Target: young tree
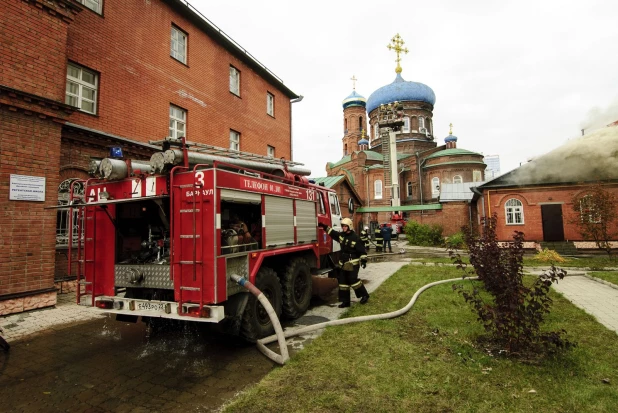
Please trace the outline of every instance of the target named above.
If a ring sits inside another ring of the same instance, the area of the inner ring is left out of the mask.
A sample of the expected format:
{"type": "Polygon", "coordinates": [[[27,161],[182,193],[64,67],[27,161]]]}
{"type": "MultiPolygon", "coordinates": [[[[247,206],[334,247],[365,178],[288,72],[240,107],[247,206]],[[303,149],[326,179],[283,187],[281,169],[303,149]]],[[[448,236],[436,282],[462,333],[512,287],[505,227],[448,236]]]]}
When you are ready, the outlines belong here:
{"type": "Polygon", "coordinates": [[[610,258],[612,249],[610,241],[615,240],[618,234],[616,231],[616,224],[618,217],[618,205],[616,196],[598,183],[587,190],[575,195],[572,200],[572,207],[577,216],[573,221],[577,226],[582,237],[586,240],[594,240],[598,248],[605,250],[610,258]]]}

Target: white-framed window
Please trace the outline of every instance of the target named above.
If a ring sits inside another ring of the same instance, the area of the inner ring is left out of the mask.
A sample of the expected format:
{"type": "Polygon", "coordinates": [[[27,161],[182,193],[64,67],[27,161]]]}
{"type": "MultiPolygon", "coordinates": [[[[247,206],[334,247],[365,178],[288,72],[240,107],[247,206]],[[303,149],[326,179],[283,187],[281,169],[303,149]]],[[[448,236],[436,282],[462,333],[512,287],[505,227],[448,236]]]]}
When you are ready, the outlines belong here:
{"type": "Polygon", "coordinates": [[[424,118],[419,116],[418,119],[419,127],[419,131],[421,132],[425,132],[421,130],[425,128],[425,120],[424,118]]]}
{"type": "Polygon", "coordinates": [[[173,26],[171,28],[171,56],[182,63],[186,64],[187,60],[187,35],[177,27],[173,26]]]}
{"type": "Polygon", "coordinates": [[[505,204],[505,208],[506,222],[507,225],[520,225],[524,224],[524,218],[523,205],[521,201],[513,198],[508,200],[505,204]]]}
{"type": "Polygon", "coordinates": [[[77,1],[93,11],[99,14],[103,13],[102,12],[102,8],[103,0],[79,0],[77,1]]]}
{"type": "Polygon", "coordinates": [[[413,193],[413,189],[412,182],[410,181],[407,182],[406,191],[407,197],[412,197],[413,193]]]}
{"type": "Polygon", "coordinates": [[[267,92],[266,101],[267,114],[274,117],[274,101],[275,99],[273,94],[267,92]]]}
{"type": "Polygon", "coordinates": [[[376,180],[374,183],[374,199],[382,199],[382,181],[380,180],[376,180]]]}
{"type": "Polygon", "coordinates": [[[474,170],[476,171],[473,171],[473,182],[481,182],[482,180],[482,172],[478,170],[474,170]]]}
{"type": "Polygon", "coordinates": [[[229,71],[230,75],[229,78],[230,88],[230,92],[238,96],[240,96],[240,71],[231,65],[229,71]]]}
{"type": "Polygon", "coordinates": [[[98,85],[98,76],[95,72],[73,63],[68,63],[67,70],[67,78],[65,102],[72,106],[78,107],[81,111],[93,114],[97,114],[97,105],[96,105],[98,85]]]}
{"type": "Polygon", "coordinates": [[[433,179],[432,177],[431,183],[432,197],[437,198],[440,194],[440,180],[438,177],[434,177],[433,179]]]}
{"type": "MultiPolygon", "coordinates": [[[[69,235],[72,230],[72,240],[74,245],[78,243],[79,231],[81,227],[81,236],[83,241],[83,231],[84,227],[78,221],[79,215],[77,209],[66,208],[59,208],[57,211],[56,234],[56,246],[69,246],[69,235]],[[73,213],[72,229],[70,225],[70,214],[73,213]]],[[[75,183],[73,186],[73,198],[83,198],[84,192],[84,181],[77,178],[69,178],[61,182],[58,188],[58,206],[68,206],[70,201],[71,184],[75,183]]]]}
{"type": "Polygon", "coordinates": [[[584,222],[594,223],[596,224],[602,222],[601,215],[594,204],[593,200],[591,195],[586,195],[580,199],[580,219],[584,222]]]}
{"type": "Polygon", "coordinates": [[[407,133],[411,132],[410,131],[410,118],[406,116],[406,117],[402,118],[404,123],[402,128],[402,132],[407,133]]]}
{"type": "Polygon", "coordinates": [[[375,139],[379,139],[380,135],[379,128],[379,126],[377,122],[374,126],[374,133],[375,139]]]}
{"type": "Polygon", "coordinates": [[[267,156],[270,157],[274,158],[275,156],[275,147],[268,145],[267,146],[267,156]]]}
{"type": "Polygon", "coordinates": [[[174,138],[178,138],[186,136],[186,118],[187,112],[183,109],[174,105],[170,105],[169,114],[169,137],[174,138]]]}
{"type": "Polygon", "coordinates": [[[459,184],[463,183],[463,180],[461,176],[459,175],[455,175],[453,178],[453,184],[459,184]]]}
{"type": "Polygon", "coordinates": [[[230,148],[231,150],[240,151],[240,133],[236,131],[232,130],[230,130],[230,148]]]}

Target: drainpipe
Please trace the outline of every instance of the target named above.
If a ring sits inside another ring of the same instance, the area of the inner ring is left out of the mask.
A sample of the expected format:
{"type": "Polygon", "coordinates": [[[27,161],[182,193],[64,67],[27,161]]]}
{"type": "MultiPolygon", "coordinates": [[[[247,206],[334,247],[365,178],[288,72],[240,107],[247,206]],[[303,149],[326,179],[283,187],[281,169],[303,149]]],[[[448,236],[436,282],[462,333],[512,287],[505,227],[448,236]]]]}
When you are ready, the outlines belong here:
{"type": "Polygon", "coordinates": [[[303,95],[299,95],[297,99],[290,100],[290,160],[292,161],[294,160],[293,153],[293,145],[292,126],[292,105],[293,103],[297,103],[302,101],[304,97],[303,95]]]}

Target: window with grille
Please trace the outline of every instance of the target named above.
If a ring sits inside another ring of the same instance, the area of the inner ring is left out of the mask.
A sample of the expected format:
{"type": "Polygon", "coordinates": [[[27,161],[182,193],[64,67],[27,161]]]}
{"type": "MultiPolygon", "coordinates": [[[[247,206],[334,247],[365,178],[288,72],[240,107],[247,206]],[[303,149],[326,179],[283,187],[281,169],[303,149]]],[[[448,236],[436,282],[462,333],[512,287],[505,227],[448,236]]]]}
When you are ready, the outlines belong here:
{"type": "Polygon", "coordinates": [[[231,66],[230,67],[229,74],[230,92],[238,96],[240,96],[240,73],[235,67],[231,66]]]}
{"type": "Polygon", "coordinates": [[[274,117],[274,95],[270,94],[272,93],[267,93],[267,114],[274,117]]]}
{"type": "Polygon", "coordinates": [[[103,0],[79,0],[77,1],[93,11],[99,14],[102,14],[102,8],[103,0]]]}
{"type": "Polygon", "coordinates": [[[599,213],[598,209],[594,203],[593,199],[591,195],[586,195],[580,199],[580,217],[583,222],[587,222],[597,224],[602,222],[601,214],[599,213]]]}
{"type": "Polygon", "coordinates": [[[402,128],[402,132],[407,133],[411,132],[410,131],[410,118],[408,117],[404,117],[403,119],[404,123],[402,128]]]}
{"type": "Polygon", "coordinates": [[[187,60],[187,35],[182,31],[173,25],[171,28],[171,56],[182,63],[186,64],[187,60]]]}
{"type": "Polygon", "coordinates": [[[413,186],[411,181],[407,182],[407,197],[412,197],[413,193],[413,186]]]}
{"type": "Polygon", "coordinates": [[[510,199],[505,203],[506,225],[519,225],[524,224],[524,218],[523,205],[521,201],[517,199],[510,199]]]}
{"type": "Polygon", "coordinates": [[[65,101],[69,105],[77,107],[82,111],[96,115],[97,107],[96,103],[98,83],[98,76],[95,72],[73,63],[69,63],[67,67],[67,79],[65,101]]]}
{"type": "Polygon", "coordinates": [[[438,177],[434,177],[433,179],[432,177],[431,183],[432,197],[437,198],[440,194],[440,180],[438,177]]]}
{"type": "Polygon", "coordinates": [[[230,148],[231,150],[240,151],[240,133],[236,131],[232,130],[230,130],[230,148]]]}
{"type": "MultiPolygon", "coordinates": [[[[56,234],[56,246],[69,246],[69,235],[72,230],[72,239],[73,245],[77,244],[79,238],[83,239],[83,226],[78,221],[79,216],[77,209],[66,208],[59,208],[57,211],[56,234]],[[71,227],[70,214],[74,215],[71,227]],[[78,232],[81,227],[81,234],[78,232]]],[[[73,190],[73,198],[83,198],[84,192],[84,188],[83,181],[77,178],[72,178],[62,181],[58,188],[58,206],[68,206],[71,199],[70,195],[71,185],[73,190]]]]}
{"type": "Polygon", "coordinates": [[[463,180],[461,176],[459,175],[455,175],[453,178],[453,183],[455,184],[459,184],[463,183],[463,180]]]}
{"type": "Polygon", "coordinates": [[[169,137],[174,138],[180,138],[186,136],[186,116],[187,114],[185,110],[181,108],[174,105],[170,105],[169,116],[169,137]]]}
{"type": "Polygon", "coordinates": [[[382,199],[382,181],[380,180],[376,180],[374,183],[374,198],[377,199],[382,199]]]}

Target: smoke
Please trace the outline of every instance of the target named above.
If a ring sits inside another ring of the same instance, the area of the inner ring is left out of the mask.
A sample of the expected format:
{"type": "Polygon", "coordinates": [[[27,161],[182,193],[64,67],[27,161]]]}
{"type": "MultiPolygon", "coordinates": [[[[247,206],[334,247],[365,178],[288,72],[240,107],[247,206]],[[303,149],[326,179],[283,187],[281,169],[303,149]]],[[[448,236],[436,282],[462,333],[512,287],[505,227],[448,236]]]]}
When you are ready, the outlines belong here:
{"type": "Polygon", "coordinates": [[[598,107],[594,107],[589,111],[587,116],[585,120],[580,124],[580,129],[584,129],[585,133],[589,133],[587,132],[598,128],[607,126],[612,123],[618,121],[618,97],[604,110],[598,107]]]}
{"type": "Polygon", "coordinates": [[[504,184],[525,185],[561,183],[590,182],[618,179],[618,126],[610,126],[602,128],[578,138],[570,140],[562,146],[544,155],[537,158],[515,170],[510,174],[504,177],[504,184]]]}

